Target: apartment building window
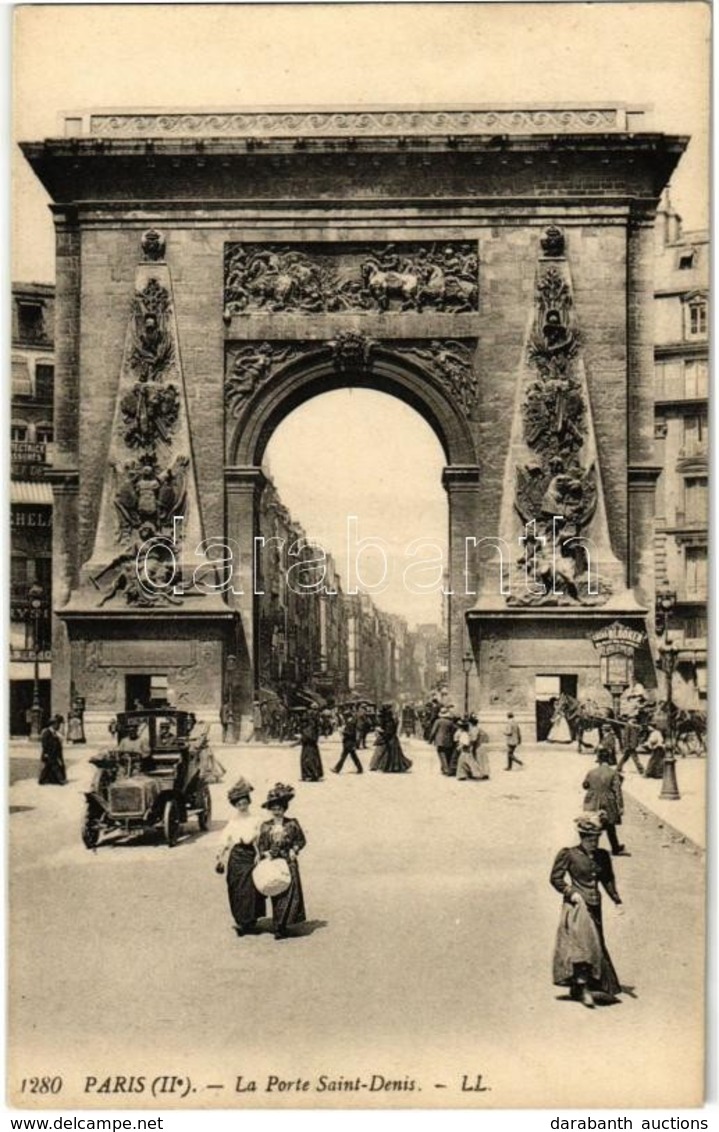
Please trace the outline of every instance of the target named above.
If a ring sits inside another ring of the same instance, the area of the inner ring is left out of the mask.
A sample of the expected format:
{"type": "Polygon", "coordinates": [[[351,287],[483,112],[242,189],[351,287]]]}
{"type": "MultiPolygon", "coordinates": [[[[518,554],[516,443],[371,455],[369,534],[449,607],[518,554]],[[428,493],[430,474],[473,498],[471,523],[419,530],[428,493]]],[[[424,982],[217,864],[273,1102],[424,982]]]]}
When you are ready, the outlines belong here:
{"type": "Polygon", "coordinates": [[[688,249],[679,253],[678,260],[678,270],[688,270],[693,268],[695,259],[695,249],[688,249]]]}
{"type": "Polygon", "coordinates": [[[33,391],[29,367],[26,359],[17,357],[13,357],[11,363],[11,371],[12,393],[12,397],[32,397],[33,391]]]}
{"type": "Polygon", "coordinates": [[[685,480],[685,524],[690,525],[701,525],[707,523],[708,511],[708,482],[707,477],[692,477],[685,480]]]}
{"type": "Polygon", "coordinates": [[[53,442],[54,434],[53,426],[49,424],[38,424],[35,428],[35,438],[37,442],[47,444],[53,442]]]}
{"type": "Polygon", "coordinates": [[[46,339],[44,319],[44,311],[42,303],[26,301],[21,301],[17,303],[18,319],[18,336],[20,340],[30,343],[42,342],[46,339]]]}
{"type": "Polygon", "coordinates": [[[686,592],[687,598],[693,598],[705,600],[707,595],[707,566],[708,562],[707,547],[687,547],[685,553],[686,592]]]}
{"type": "Polygon", "coordinates": [[[685,416],[683,422],[683,455],[689,457],[705,451],[708,440],[708,415],[703,414],[685,416]]]}
{"type": "Polygon", "coordinates": [[[695,399],[708,398],[708,363],[705,359],[684,363],[684,394],[686,398],[695,399]]]}
{"type": "Polygon", "coordinates": [[[12,422],[11,427],[11,441],[17,442],[28,441],[29,430],[27,424],[20,422],[12,422]]]}
{"type": "Polygon", "coordinates": [[[686,337],[694,338],[699,337],[706,337],[707,333],[708,319],[708,305],[705,299],[697,299],[687,303],[685,309],[685,333],[686,337]]]}
{"type": "Polygon", "coordinates": [[[35,370],[35,395],[37,400],[48,403],[52,403],[54,396],[54,365],[47,363],[37,363],[35,370]]]}

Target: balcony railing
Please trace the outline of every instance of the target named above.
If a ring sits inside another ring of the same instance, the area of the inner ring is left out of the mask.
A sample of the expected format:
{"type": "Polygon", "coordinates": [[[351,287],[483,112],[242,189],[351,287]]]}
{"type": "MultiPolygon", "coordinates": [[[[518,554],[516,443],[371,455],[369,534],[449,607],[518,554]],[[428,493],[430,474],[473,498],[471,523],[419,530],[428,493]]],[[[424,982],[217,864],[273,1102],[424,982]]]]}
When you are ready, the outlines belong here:
{"type": "Polygon", "coordinates": [[[679,450],[678,455],[678,460],[695,459],[707,459],[708,455],[708,442],[705,440],[694,440],[684,444],[679,450]]]}

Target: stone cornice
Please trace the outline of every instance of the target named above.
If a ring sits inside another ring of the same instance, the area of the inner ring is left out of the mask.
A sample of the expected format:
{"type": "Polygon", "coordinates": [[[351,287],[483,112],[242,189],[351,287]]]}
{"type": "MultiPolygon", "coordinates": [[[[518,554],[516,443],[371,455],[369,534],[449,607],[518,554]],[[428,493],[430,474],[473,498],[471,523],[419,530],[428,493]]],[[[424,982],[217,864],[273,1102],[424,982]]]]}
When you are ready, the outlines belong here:
{"type": "Polygon", "coordinates": [[[656,483],[663,470],[663,465],[655,465],[644,464],[640,465],[628,465],[627,472],[629,491],[643,490],[654,491],[656,483]]]}
{"type": "Polygon", "coordinates": [[[261,468],[253,465],[226,465],[224,471],[225,487],[228,494],[233,494],[251,491],[262,491],[268,482],[267,478],[261,468]]]}

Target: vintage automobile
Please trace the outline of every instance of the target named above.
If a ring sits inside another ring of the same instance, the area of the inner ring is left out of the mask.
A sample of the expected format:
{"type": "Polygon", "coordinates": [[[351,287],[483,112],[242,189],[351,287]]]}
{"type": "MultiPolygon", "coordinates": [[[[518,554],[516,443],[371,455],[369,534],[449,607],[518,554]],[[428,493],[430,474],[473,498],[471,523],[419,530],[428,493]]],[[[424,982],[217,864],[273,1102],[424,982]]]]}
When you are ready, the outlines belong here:
{"type": "Polygon", "coordinates": [[[120,713],[111,727],[114,734],[114,745],[89,759],[97,769],[91,790],[86,792],[81,834],[85,847],[95,849],[104,833],[115,830],[131,833],[150,829],[161,831],[168,846],[173,847],[178,839],[182,823],[192,816],[197,817],[200,830],[208,830],[211,813],[210,781],[216,781],[213,772],[216,765],[207,741],[206,730],[197,729],[193,713],[169,708],[155,708],[120,713]]]}

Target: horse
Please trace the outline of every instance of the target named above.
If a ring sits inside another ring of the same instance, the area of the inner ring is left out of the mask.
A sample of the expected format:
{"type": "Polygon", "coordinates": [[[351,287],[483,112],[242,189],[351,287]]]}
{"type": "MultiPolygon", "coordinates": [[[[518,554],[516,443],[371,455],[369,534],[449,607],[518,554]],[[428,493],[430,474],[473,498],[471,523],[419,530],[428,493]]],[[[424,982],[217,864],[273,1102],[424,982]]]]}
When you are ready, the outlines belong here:
{"type": "Polygon", "coordinates": [[[400,272],[392,270],[384,270],[374,260],[368,260],[363,263],[361,271],[364,285],[378,305],[380,311],[388,311],[391,297],[400,298],[402,310],[418,309],[419,276],[410,272],[400,272]]]}

